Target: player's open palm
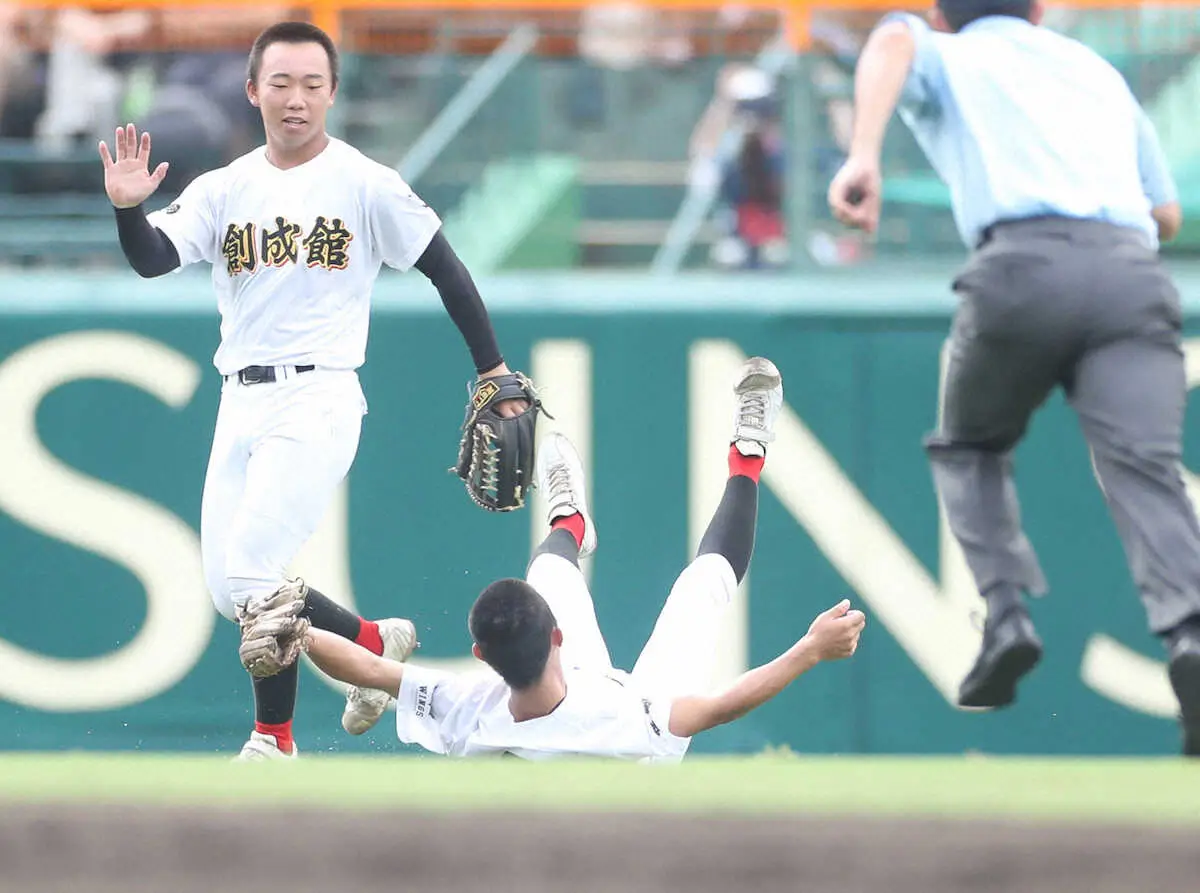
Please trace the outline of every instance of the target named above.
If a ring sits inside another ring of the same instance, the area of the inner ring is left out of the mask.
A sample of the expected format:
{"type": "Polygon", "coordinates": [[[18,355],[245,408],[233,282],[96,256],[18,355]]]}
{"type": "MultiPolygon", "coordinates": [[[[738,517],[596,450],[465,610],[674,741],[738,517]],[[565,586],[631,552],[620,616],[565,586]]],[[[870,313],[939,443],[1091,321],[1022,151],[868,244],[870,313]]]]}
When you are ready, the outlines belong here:
{"type": "Polygon", "coordinates": [[[113,205],[119,208],[135,207],[152,195],[166,176],[168,164],[164,161],[151,172],[149,165],[150,159],[151,139],[149,133],[143,133],[139,141],[135,126],[131,123],[123,127],[117,128],[115,134],[115,157],[109,151],[107,144],[101,140],[99,147],[99,153],[104,166],[105,190],[113,205]]]}
{"type": "Polygon", "coordinates": [[[815,618],[805,638],[813,645],[820,660],[836,660],[848,657],[855,653],[865,622],[865,616],[861,611],[851,610],[849,600],[843,600],[832,608],[822,613],[815,618]]]}

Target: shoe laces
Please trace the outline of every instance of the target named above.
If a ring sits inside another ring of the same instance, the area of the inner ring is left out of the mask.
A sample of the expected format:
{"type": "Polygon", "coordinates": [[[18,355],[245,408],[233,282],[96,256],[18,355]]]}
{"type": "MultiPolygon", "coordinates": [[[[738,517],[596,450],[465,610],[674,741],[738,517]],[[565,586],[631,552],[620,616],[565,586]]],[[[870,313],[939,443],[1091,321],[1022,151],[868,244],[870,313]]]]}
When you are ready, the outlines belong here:
{"type": "Polygon", "coordinates": [[[551,465],[547,475],[548,490],[552,498],[565,497],[572,501],[574,496],[570,476],[570,470],[566,463],[551,465]]]}
{"type": "Polygon", "coordinates": [[[765,392],[755,391],[742,395],[739,410],[739,423],[761,429],[765,428],[767,405],[767,396],[765,392]]]}

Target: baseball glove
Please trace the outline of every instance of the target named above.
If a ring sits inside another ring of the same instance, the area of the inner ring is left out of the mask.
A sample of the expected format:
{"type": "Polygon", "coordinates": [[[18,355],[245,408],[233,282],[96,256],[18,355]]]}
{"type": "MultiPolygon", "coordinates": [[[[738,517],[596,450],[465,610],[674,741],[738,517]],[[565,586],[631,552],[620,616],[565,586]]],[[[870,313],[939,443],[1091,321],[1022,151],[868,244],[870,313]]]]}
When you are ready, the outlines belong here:
{"type": "Polygon", "coordinates": [[[511,511],[523,507],[529,489],[534,485],[535,435],[538,414],[545,411],[531,381],[519,371],[472,382],[468,387],[469,394],[456,467],[450,468],[464,481],[467,492],[476,504],[490,511],[511,511]],[[530,407],[517,417],[504,418],[494,409],[498,403],[512,399],[525,399],[530,407]]]}
{"type": "Polygon", "coordinates": [[[273,676],[292,664],[307,647],[307,634],[310,624],[309,619],[299,616],[305,605],[308,587],[301,579],[289,581],[269,597],[237,609],[236,615],[241,629],[240,659],[247,670],[255,679],[273,676]]]}

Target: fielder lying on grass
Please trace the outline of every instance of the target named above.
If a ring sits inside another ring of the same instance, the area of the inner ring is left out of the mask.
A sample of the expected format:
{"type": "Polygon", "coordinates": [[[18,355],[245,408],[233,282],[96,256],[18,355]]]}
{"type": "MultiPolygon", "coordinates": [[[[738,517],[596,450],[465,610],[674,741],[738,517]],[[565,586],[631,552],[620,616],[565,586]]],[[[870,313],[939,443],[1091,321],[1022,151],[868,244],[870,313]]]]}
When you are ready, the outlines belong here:
{"type": "Polygon", "coordinates": [[[299,635],[314,663],[332,677],[352,685],[342,725],[353,734],[365,732],[378,714],[360,717],[353,707],[359,695],[382,690],[396,699],[398,738],[444,755],[469,756],[506,753],[535,761],[561,756],[592,756],[667,762],[682,760],[694,735],[740,717],[770,699],[818,662],[845,658],[855,653],[866,618],[844,601],[819,615],[798,643],[771,662],[747,672],[722,691],[708,695],[724,613],[751,559],[756,526],[758,479],[782,400],[781,375],[770,361],[757,357],[745,363],[735,387],[737,402],[726,489],[694,560],[676,580],[654,629],[631,673],[613,668],[578,559],[596,549],[596,530],[587,509],[580,458],[564,435],[551,435],[538,447],[538,486],[548,496],[550,532],[529,564],[525,580],[504,579],[491,583],[476,600],[468,620],[475,656],[487,665],[477,672],[460,674],[431,670],[378,657],[350,641],[292,620],[277,606],[260,616],[269,635],[278,635],[282,648],[299,635]]]}

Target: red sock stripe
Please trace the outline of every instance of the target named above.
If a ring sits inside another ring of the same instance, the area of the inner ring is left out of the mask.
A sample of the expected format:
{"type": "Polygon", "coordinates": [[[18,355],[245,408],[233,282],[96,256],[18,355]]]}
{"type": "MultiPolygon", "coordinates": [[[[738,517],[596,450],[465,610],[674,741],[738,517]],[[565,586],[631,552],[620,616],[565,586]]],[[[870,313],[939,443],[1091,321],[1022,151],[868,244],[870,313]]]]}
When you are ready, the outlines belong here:
{"type": "Polygon", "coordinates": [[[750,456],[745,456],[740,453],[735,446],[731,446],[728,459],[730,476],[745,476],[758,483],[761,472],[765,462],[764,457],[750,456]]]}
{"type": "Polygon", "coordinates": [[[585,526],[583,516],[577,512],[572,515],[556,519],[551,525],[552,529],[564,529],[571,533],[576,542],[577,546],[581,548],[585,532],[585,526]]]}
{"type": "Polygon", "coordinates": [[[383,655],[383,644],[378,623],[360,618],[360,629],[358,634],[355,638],[356,643],[377,655],[383,655]]]}
{"type": "Polygon", "coordinates": [[[261,734],[273,736],[280,750],[286,753],[293,753],[294,743],[292,728],[293,722],[290,720],[284,723],[274,724],[255,722],[255,730],[261,734]]]}

